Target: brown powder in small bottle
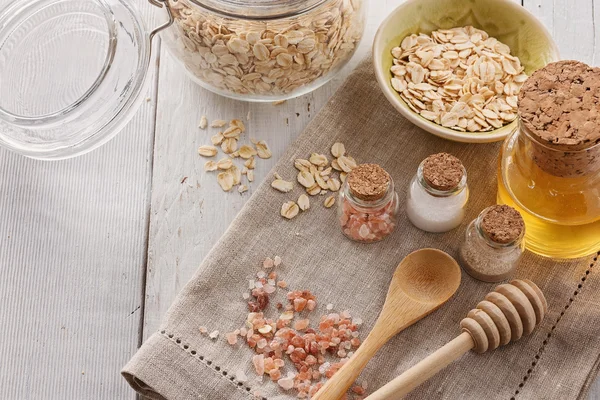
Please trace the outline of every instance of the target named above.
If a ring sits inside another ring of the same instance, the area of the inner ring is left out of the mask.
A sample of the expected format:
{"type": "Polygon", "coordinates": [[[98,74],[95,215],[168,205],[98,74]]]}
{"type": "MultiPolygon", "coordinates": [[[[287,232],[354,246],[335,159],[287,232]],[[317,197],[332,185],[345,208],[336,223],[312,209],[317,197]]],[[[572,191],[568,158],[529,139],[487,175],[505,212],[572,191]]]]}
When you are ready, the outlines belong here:
{"type": "Polygon", "coordinates": [[[481,227],[482,230],[493,242],[501,244],[507,244],[513,242],[521,236],[525,227],[523,218],[519,212],[510,206],[504,205],[496,205],[489,208],[487,212],[482,218],[481,227]]]}
{"type": "Polygon", "coordinates": [[[467,273],[476,279],[486,282],[497,282],[507,279],[514,274],[519,261],[523,253],[523,244],[522,240],[525,227],[524,222],[519,212],[511,207],[504,205],[495,205],[485,209],[476,220],[471,223],[467,229],[465,239],[459,250],[460,261],[463,268],[467,273]]]}
{"type": "Polygon", "coordinates": [[[352,170],[348,176],[348,186],[353,196],[364,201],[374,201],[382,199],[387,192],[391,181],[390,175],[380,166],[376,164],[361,164],[352,170]]]}
{"type": "Polygon", "coordinates": [[[434,189],[441,191],[449,191],[456,188],[459,184],[464,174],[464,168],[462,162],[456,157],[447,153],[439,153],[431,155],[424,160],[423,165],[423,177],[427,184],[434,189]]]}

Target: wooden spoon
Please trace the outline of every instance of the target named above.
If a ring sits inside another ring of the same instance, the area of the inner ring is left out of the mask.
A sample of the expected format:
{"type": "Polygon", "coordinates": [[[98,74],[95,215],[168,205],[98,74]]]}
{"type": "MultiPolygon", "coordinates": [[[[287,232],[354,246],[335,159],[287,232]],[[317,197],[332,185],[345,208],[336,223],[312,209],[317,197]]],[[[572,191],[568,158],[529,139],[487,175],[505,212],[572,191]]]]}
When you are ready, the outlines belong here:
{"type": "Polygon", "coordinates": [[[435,249],[421,249],[410,254],[399,264],[392,278],[384,306],[371,332],[354,354],[346,363],[317,393],[312,400],[337,400],[342,397],[360,374],[368,362],[387,341],[398,333],[434,311],[446,302],[455,292],[458,288],[461,280],[461,273],[460,268],[454,259],[443,251],[435,249]]]}

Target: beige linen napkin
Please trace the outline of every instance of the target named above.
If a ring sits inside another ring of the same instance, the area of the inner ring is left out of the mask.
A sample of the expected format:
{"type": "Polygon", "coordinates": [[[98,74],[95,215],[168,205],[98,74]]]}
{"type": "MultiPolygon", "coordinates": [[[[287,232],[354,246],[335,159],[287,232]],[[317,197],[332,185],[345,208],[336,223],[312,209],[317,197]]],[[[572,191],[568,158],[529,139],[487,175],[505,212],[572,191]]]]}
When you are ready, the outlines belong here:
{"type": "MultiPolygon", "coordinates": [[[[294,397],[266,379],[262,384],[256,382],[251,362],[253,352],[244,344],[228,345],[222,335],[216,342],[198,332],[201,325],[224,333],[243,326],[248,310],[241,294],[247,290],[248,279],[254,277],[265,257],[279,255],[285,260],[278,273],[294,288],[311,290],[317,297],[319,308],[312,315],[313,321],[326,311],[324,305],[331,303],[339,310],[349,309],[353,315],[363,319],[362,339],[374,324],[383,303],[391,276],[400,260],[409,253],[422,247],[437,247],[455,256],[466,226],[482,209],[494,203],[496,195],[496,166],[499,144],[467,145],[439,139],[419,129],[400,116],[385,99],[377,86],[370,61],[366,60],[357,69],[281,159],[274,170],[289,180],[295,180],[294,158],[305,158],[312,152],[326,153],[334,142],[344,142],[349,153],[359,161],[379,163],[393,176],[402,205],[405,201],[405,190],[420,161],[431,153],[446,151],[458,156],[467,168],[471,193],[467,218],[459,228],[444,234],[429,234],[414,228],[402,212],[396,232],[381,243],[365,245],[353,243],[342,235],[336,221],[336,211],[322,207],[323,197],[313,197],[310,210],[289,221],[279,216],[279,209],[284,201],[298,198],[302,191],[298,184],[289,194],[275,192],[266,179],[175,301],[158,332],[153,335],[123,369],[123,375],[136,391],[153,399],[248,399],[256,389],[267,399],[289,399],[294,397]],[[234,375],[242,367],[250,379],[247,383],[237,382],[234,375]]],[[[598,255],[581,260],[559,263],[527,253],[515,276],[531,279],[541,287],[549,302],[549,314],[534,334],[515,343],[482,355],[469,353],[414,391],[408,398],[421,399],[558,399],[583,398],[598,369],[600,349],[600,279],[595,271],[598,255]]],[[[463,272],[461,285],[455,296],[439,310],[392,339],[367,366],[360,379],[368,382],[369,391],[376,389],[458,335],[460,321],[495,285],[478,282],[463,272]]]]}

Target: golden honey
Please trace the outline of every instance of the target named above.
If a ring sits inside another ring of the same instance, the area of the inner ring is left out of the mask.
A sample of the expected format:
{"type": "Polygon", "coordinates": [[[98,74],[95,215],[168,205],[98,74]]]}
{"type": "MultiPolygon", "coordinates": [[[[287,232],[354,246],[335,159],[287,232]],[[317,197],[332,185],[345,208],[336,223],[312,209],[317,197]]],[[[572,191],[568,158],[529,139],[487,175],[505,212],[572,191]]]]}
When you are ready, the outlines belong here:
{"type": "Polygon", "coordinates": [[[507,204],[520,211],[525,221],[526,227],[525,241],[527,249],[538,254],[554,258],[575,258],[590,255],[600,250],[600,172],[595,169],[577,176],[560,177],[549,173],[539,167],[535,160],[535,144],[531,143],[526,134],[520,129],[509,137],[502,147],[499,162],[497,200],[499,204],[507,204]]]}

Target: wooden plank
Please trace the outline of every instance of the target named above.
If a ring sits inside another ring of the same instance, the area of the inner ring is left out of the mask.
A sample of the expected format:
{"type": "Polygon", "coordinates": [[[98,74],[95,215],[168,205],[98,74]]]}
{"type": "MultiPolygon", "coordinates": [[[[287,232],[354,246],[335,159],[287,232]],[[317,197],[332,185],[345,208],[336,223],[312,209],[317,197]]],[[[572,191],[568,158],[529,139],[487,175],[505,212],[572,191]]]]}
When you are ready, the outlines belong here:
{"type": "MultiPolygon", "coordinates": [[[[146,257],[157,75],[152,72],[147,98],[131,123],[113,140],[102,148],[77,159],[57,162],[43,162],[30,160],[0,149],[0,325],[3,331],[0,343],[0,399],[134,399],[135,395],[118,372],[136,351],[140,334],[141,306],[146,257]]],[[[160,15],[148,3],[140,2],[150,25],[156,24],[153,15],[160,15]]]]}
{"type": "Polygon", "coordinates": [[[152,201],[144,327],[144,338],[150,336],[157,328],[176,295],[192,276],[200,263],[224,232],[252,193],[252,187],[257,187],[283,152],[304,129],[307,124],[328,100],[352,69],[370,50],[375,31],[388,11],[403,0],[386,0],[385,7],[370,7],[365,36],[353,60],[329,83],[316,91],[278,106],[270,104],[246,103],[223,98],[197,86],[184,74],[172,56],[163,49],[161,60],[152,201]],[[209,138],[217,129],[200,130],[196,127],[202,115],[206,115],[210,120],[240,118],[246,121],[248,136],[266,140],[273,152],[271,160],[257,160],[256,179],[248,193],[223,193],[218,186],[214,174],[202,171],[205,160],[196,154],[197,146],[209,143],[209,138]],[[245,120],[250,111],[250,121],[245,120]]]}
{"type": "MultiPolygon", "coordinates": [[[[600,58],[600,49],[597,43],[600,38],[600,32],[596,25],[596,21],[600,21],[600,3],[596,0],[559,1],[537,0],[524,0],[523,5],[541,20],[551,33],[559,47],[561,58],[566,59],[576,59],[596,66],[600,58]]],[[[600,400],[600,379],[597,379],[589,394],[589,400],[600,400]]]]}

